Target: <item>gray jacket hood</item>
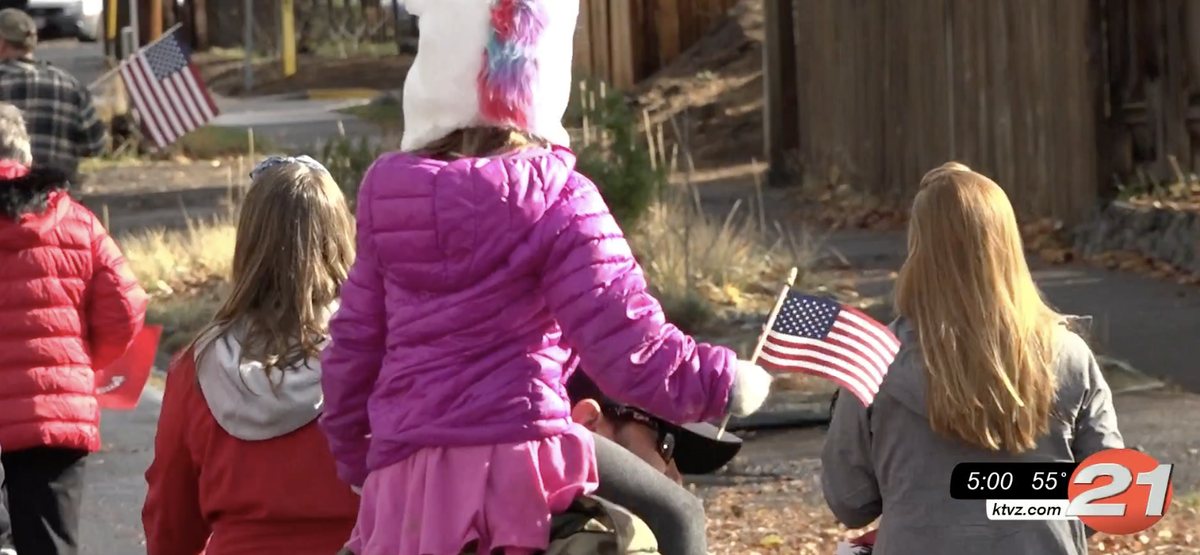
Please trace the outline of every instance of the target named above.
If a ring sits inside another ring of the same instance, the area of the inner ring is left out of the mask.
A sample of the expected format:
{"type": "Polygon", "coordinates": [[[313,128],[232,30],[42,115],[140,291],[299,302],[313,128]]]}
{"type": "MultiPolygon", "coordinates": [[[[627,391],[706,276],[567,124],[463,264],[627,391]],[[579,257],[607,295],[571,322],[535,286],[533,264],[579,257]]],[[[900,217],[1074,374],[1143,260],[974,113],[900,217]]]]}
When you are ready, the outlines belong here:
{"type": "Polygon", "coordinates": [[[312,357],[289,367],[267,373],[263,361],[245,358],[242,343],[244,330],[236,328],[220,336],[201,338],[197,343],[195,364],[198,382],[204,397],[215,419],[226,432],[239,439],[250,441],[266,440],[285,435],[299,429],[313,421],[320,415],[323,404],[320,361],[312,357]]]}

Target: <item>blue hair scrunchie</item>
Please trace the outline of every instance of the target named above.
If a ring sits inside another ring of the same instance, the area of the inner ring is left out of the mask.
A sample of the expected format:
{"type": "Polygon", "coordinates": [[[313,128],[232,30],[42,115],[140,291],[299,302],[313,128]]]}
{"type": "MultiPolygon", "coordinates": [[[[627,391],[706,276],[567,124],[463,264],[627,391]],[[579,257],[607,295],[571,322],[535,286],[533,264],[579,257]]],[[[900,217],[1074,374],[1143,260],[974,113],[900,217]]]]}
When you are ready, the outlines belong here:
{"type": "Polygon", "coordinates": [[[329,174],[327,168],[314,159],[306,155],[296,157],[286,156],[270,156],[262,161],[251,171],[249,175],[252,180],[257,178],[257,176],[267,169],[284,164],[300,164],[319,171],[329,174]]]}

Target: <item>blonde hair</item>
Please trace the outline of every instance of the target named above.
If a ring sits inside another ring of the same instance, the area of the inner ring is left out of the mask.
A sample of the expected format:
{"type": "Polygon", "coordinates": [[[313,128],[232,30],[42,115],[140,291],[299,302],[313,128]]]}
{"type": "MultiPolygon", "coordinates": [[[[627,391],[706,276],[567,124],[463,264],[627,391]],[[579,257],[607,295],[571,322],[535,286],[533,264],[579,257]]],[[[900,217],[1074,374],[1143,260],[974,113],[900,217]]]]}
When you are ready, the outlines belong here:
{"type": "Polygon", "coordinates": [[[16,105],[6,102],[0,102],[0,159],[14,161],[29,167],[33,162],[30,139],[22,112],[16,105]]]}
{"type": "Polygon", "coordinates": [[[1004,191],[993,180],[953,161],[925,174],[914,203],[909,226],[909,254],[896,283],[895,304],[898,313],[912,322],[917,332],[927,378],[927,412],[933,432],[988,450],[1018,453],[1034,448],[1040,438],[1048,432],[1057,383],[1055,374],[1056,336],[1062,329],[1062,317],[1044,302],[1028,268],[1015,213],[1004,191]]]}
{"type": "Polygon", "coordinates": [[[237,327],[247,333],[242,340],[244,356],[264,361],[267,370],[290,367],[305,359],[318,356],[327,333],[329,310],[338,297],[354,259],[355,221],[344,196],[328,172],[297,163],[284,163],[267,168],[256,175],[240,209],[232,271],[232,288],[210,324],[198,337],[215,337],[237,327]]]}
{"type": "Polygon", "coordinates": [[[476,158],[496,156],[528,148],[549,146],[549,142],[517,129],[500,127],[471,127],[456,130],[426,145],[416,152],[423,157],[447,161],[463,158],[476,158]]]}

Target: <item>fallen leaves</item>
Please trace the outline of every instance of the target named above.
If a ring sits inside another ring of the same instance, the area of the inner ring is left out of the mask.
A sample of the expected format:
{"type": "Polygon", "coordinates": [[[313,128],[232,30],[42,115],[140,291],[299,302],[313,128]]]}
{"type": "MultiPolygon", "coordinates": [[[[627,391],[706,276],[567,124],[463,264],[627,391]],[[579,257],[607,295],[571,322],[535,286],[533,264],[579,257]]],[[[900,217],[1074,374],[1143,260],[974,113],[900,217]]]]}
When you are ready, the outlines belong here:
{"type": "Polygon", "coordinates": [[[786,543],[784,539],[777,534],[771,533],[762,538],[759,543],[761,547],[772,549],[780,547],[786,543]]]}
{"type": "Polygon", "coordinates": [[[1129,197],[1126,201],[1132,204],[1172,210],[1195,210],[1200,209],[1200,182],[1179,179],[1174,182],[1157,186],[1142,185],[1143,192],[1129,197]]]}
{"type": "Polygon", "coordinates": [[[792,555],[832,555],[838,541],[854,537],[859,534],[840,527],[825,507],[812,483],[806,480],[781,480],[770,483],[708,489],[706,506],[709,520],[710,551],[719,555],[745,555],[750,553],[792,555]]]}
{"type": "MultiPolygon", "coordinates": [[[[716,555],[834,555],[838,542],[852,539],[861,535],[863,531],[853,531],[839,525],[825,506],[815,480],[781,480],[776,482],[703,489],[709,521],[709,550],[716,555]]],[[[1088,542],[1093,552],[1141,555],[1200,555],[1200,515],[1196,514],[1197,509],[1182,502],[1175,502],[1165,518],[1151,529],[1141,534],[1122,536],[1096,535],[1088,542]]]]}
{"type": "MultiPolygon", "coordinates": [[[[1200,274],[1183,269],[1161,260],[1155,259],[1136,252],[1128,251],[1114,251],[1083,258],[1087,263],[1112,270],[1139,273],[1157,279],[1170,280],[1183,285],[1191,285],[1200,284],[1200,274]]],[[[1041,219],[1022,226],[1022,238],[1028,252],[1036,254],[1043,261],[1050,264],[1066,264],[1081,258],[1071,244],[1070,234],[1061,221],[1049,219],[1041,219]]]]}
{"type": "Polygon", "coordinates": [[[908,210],[906,203],[899,203],[886,200],[874,195],[855,190],[847,185],[825,187],[816,191],[809,189],[798,189],[795,199],[804,210],[805,215],[799,219],[806,220],[813,218],[833,230],[844,229],[856,229],[882,231],[903,229],[907,222],[908,210]]]}
{"type": "Polygon", "coordinates": [[[1074,253],[1071,249],[1059,248],[1052,248],[1048,249],[1044,249],[1038,252],[1039,255],[1045,262],[1053,264],[1062,264],[1070,262],[1074,259],[1074,253]]]}
{"type": "Polygon", "coordinates": [[[1128,251],[1113,251],[1086,258],[1086,261],[1092,265],[1112,270],[1140,273],[1156,279],[1170,280],[1182,285],[1193,285],[1200,284],[1200,274],[1186,270],[1160,260],[1148,257],[1139,253],[1128,251]]]}
{"type": "Polygon", "coordinates": [[[1035,253],[1044,261],[1051,264],[1062,264],[1072,262],[1076,258],[1074,250],[1071,246],[1070,235],[1062,221],[1046,218],[1042,218],[1026,224],[1021,228],[1022,238],[1027,251],[1035,253]]]}

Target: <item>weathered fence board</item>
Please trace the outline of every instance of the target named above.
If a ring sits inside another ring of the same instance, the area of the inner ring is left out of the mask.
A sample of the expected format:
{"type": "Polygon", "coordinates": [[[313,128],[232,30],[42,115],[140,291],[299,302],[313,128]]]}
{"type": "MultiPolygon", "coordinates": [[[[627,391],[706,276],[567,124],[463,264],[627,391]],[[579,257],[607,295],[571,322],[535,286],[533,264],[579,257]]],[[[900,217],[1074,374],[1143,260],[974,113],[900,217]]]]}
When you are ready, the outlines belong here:
{"type": "Polygon", "coordinates": [[[629,88],[675,60],[688,48],[700,40],[739,0],[581,0],[579,24],[576,33],[574,58],[576,70],[582,74],[606,81],[619,88],[629,88]]]}
{"type": "Polygon", "coordinates": [[[968,0],[804,0],[797,23],[797,50],[800,91],[801,160],[806,170],[832,180],[848,181],[884,199],[904,199],[914,194],[924,171],[955,158],[992,177],[1005,188],[1022,214],[1057,217],[1072,222],[1086,217],[1094,208],[1098,190],[1097,101],[1090,27],[1096,3],[1089,0],[979,2],[968,0]]]}

